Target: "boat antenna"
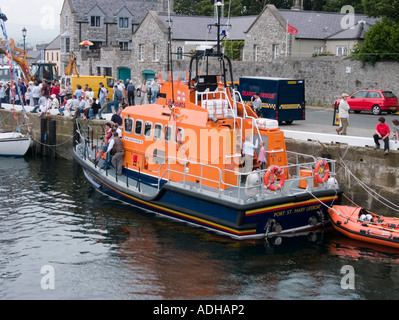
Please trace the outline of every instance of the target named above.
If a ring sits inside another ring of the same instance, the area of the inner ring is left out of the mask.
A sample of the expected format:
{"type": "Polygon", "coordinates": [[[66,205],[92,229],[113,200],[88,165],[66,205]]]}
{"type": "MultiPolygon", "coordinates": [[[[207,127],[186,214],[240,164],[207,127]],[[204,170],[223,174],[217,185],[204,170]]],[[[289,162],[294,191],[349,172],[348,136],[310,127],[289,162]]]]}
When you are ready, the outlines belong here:
{"type": "Polygon", "coordinates": [[[173,68],[172,51],[171,40],[172,42],[171,34],[172,34],[171,30],[172,26],[172,21],[170,13],[170,0],[168,0],[168,20],[167,18],[168,26],[168,72],[170,72],[170,79],[172,87],[172,105],[174,106],[175,101],[174,97],[173,78],[173,68]]]}
{"type": "MultiPolygon", "coordinates": [[[[7,51],[6,55],[10,62],[11,72],[11,85],[14,81],[17,92],[22,108],[24,116],[24,119],[27,125],[28,125],[28,118],[27,118],[25,109],[24,104],[18,83],[18,81],[15,70],[15,64],[13,60],[10,46],[8,36],[6,30],[5,22],[8,20],[6,16],[2,11],[0,7],[0,25],[4,36],[7,49],[7,51]]],[[[28,126],[28,130],[30,131],[30,127],[28,126]]],[[[19,126],[17,129],[19,130],[19,126]]]]}
{"type": "Polygon", "coordinates": [[[217,54],[221,54],[220,37],[220,30],[221,12],[221,8],[225,5],[221,2],[219,1],[215,3],[215,5],[217,9],[216,12],[217,10],[217,54]]]}

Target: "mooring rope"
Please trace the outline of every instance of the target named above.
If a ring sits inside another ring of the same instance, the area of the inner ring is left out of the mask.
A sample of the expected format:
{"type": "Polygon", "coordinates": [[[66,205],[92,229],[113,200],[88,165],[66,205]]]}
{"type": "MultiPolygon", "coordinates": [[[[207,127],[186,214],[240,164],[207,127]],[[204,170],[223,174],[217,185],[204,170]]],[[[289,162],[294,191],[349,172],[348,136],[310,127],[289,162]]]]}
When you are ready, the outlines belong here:
{"type": "Polygon", "coordinates": [[[369,187],[352,173],[341,157],[340,158],[341,164],[344,169],[348,173],[354,178],[356,182],[358,182],[360,186],[376,200],[390,209],[394,211],[399,212],[399,205],[396,204],[387,199],[376,192],[369,187]],[[386,203],[383,202],[385,201],[386,203]]]}

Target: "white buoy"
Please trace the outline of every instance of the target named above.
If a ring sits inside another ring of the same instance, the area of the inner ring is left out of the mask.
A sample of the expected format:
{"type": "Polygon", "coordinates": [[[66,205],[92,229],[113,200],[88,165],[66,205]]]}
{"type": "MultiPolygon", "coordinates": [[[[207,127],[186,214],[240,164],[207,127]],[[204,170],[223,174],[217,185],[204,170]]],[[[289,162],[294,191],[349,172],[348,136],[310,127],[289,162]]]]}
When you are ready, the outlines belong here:
{"type": "Polygon", "coordinates": [[[246,183],[246,187],[245,192],[248,197],[253,197],[257,195],[261,182],[260,176],[258,172],[254,171],[247,176],[246,183]]]}

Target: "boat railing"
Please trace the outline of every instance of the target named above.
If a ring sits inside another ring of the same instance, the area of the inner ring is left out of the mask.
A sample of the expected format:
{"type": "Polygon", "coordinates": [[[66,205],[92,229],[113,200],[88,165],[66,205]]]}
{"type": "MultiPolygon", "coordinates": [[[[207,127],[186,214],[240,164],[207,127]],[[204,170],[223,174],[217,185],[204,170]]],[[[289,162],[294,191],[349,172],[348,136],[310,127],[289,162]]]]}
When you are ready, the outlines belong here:
{"type": "MultiPolygon", "coordinates": [[[[321,158],[314,158],[307,162],[299,162],[305,155],[293,153],[296,157],[296,163],[291,163],[286,166],[281,167],[288,176],[281,188],[275,191],[269,190],[264,183],[264,178],[265,174],[270,167],[263,170],[257,170],[250,172],[241,172],[237,167],[237,170],[223,169],[211,164],[202,163],[170,156],[166,158],[157,170],[153,171],[154,177],[157,177],[158,183],[154,185],[151,192],[148,188],[142,188],[143,192],[149,192],[153,194],[160,191],[164,183],[170,183],[183,188],[194,190],[201,193],[205,193],[216,198],[222,197],[232,202],[241,203],[248,201],[259,201],[271,197],[293,195],[309,191],[331,188],[331,185],[326,181],[319,183],[315,183],[315,165],[321,158]],[[246,181],[248,176],[255,173],[259,176],[258,182],[251,184],[240,181],[246,181]],[[193,173],[193,170],[188,170],[194,166],[199,166],[198,173],[193,173]],[[230,180],[233,174],[237,179],[230,180]],[[229,182],[224,178],[229,176],[229,182]],[[303,171],[306,171],[306,175],[302,175],[303,171]],[[176,167],[176,163],[181,164],[176,167]]],[[[110,178],[114,177],[115,181],[123,186],[125,183],[127,188],[134,187],[140,191],[140,178],[137,178],[136,185],[127,174],[125,179],[106,172],[106,175],[110,178]]],[[[83,143],[80,148],[84,160],[90,160],[90,148],[92,144],[87,134],[83,133],[81,137],[83,143]]],[[[329,165],[330,169],[329,178],[336,178],[335,168],[336,170],[335,161],[330,159],[325,159],[329,165]]]]}
{"type": "MultiPolygon", "coordinates": [[[[238,170],[222,169],[212,165],[190,161],[190,165],[200,165],[200,175],[194,174],[187,170],[187,163],[182,168],[184,169],[178,169],[171,165],[183,159],[174,157],[167,157],[161,166],[158,171],[158,192],[165,180],[186,188],[194,188],[199,192],[205,192],[212,194],[216,197],[230,197],[234,201],[240,202],[249,200],[250,201],[266,199],[268,197],[282,195],[293,195],[310,190],[327,188],[331,188],[330,184],[325,181],[322,183],[316,183],[314,169],[315,165],[319,159],[314,158],[315,161],[300,163],[293,163],[281,168],[290,175],[285,181],[284,185],[281,189],[274,191],[267,188],[264,183],[264,178],[265,174],[269,168],[261,170],[260,169],[250,172],[241,172],[238,170]],[[242,180],[247,180],[248,176],[255,173],[259,175],[259,180],[256,184],[241,183],[242,180]],[[235,174],[237,178],[235,183],[228,182],[223,178],[229,174],[235,174]],[[209,178],[209,170],[214,170],[213,178],[209,178]],[[307,171],[306,175],[301,174],[303,170],[307,171]],[[214,187],[206,186],[212,183],[214,187]],[[255,196],[251,191],[256,190],[255,196]],[[203,175],[207,169],[207,176],[203,175]],[[191,181],[196,181],[195,186],[191,181]],[[174,179],[170,179],[173,173],[174,179]],[[179,180],[178,175],[182,175],[179,180]]],[[[335,161],[330,159],[325,159],[329,165],[330,169],[329,178],[335,178],[335,161]]]]}

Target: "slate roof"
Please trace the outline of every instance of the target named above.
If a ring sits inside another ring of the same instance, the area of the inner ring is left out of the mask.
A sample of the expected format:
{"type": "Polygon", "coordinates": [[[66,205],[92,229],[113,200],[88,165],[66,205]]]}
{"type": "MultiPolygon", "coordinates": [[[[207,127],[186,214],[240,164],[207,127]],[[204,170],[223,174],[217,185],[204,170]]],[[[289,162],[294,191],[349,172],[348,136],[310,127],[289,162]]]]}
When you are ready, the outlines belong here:
{"type": "Polygon", "coordinates": [[[379,19],[367,17],[366,15],[361,15],[355,14],[354,19],[355,29],[343,29],[341,25],[341,21],[345,21],[345,14],[324,12],[286,10],[280,9],[279,12],[286,21],[298,30],[297,39],[318,39],[322,40],[331,39],[354,39],[363,38],[365,31],[379,19]],[[360,21],[364,21],[366,25],[359,24],[360,21]]]}
{"type": "MultiPolygon", "coordinates": [[[[209,29],[208,25],[215,25],[216,21],[216,18],[209,16],[193,16],[171,15],[172,25],[172,37],[174,40],[213,41],[217,40],[216,39],[217,30],[216,25],[209,29]]],[[[221,24],[225,25],[225,28],[229,35],[229,40],[244,40],[246,36],[245,33],[246,31],[256,18],[258,16],[243,16],[239,17],[231,17],[229,20],[226,18],[221,19],[221,24]]],[[[159,19],[168,27],[168,22],[167,24],[168,16],[166,15],[158,15],[159,19]]]]}
{"type": "MultiPolygon", "coordinates": [[[[319,12],[311,11],[301,11],[285,9],[275,9],[273,5],[274,10],[278,12],[278,19],[286,21],[291,25],[298,29],[297,39],[318,39],[322,40],[333,39],[356,39],[363,38],[364,34],[378,19],[369,17],[362,15],[355,14],[355,29],[342,29],[341,22],[345,15],[340,13],[319,12]],[[359,21],[364,21],[364,24],[359,24],[359,21]]],[[[77,17],[77,21],[88,21],[86,15],[97,5],[105,15],[105,23],[111,23],[115,22],[115,18],[122,8],[126,7],[133,16],[134,23],[140,23],[149,11],[157,11],[157,1],[151,0],[68,0],[72,9],[77,17]]],[[[208,25],[215,24],[216,20],[213,16],[192,16],[172,15],[172,38],[176,40],[211,41],[216,41],[216,27],[208,28],[208,25]]],[[[226,28],[229,33],[229,40],[245,40],[247,31],[259,16],[242,16],[240,17],[222,18],[222,24],[231,24],[231,26],[226,28]]],[[[158,14],[159,19],[163,22],[166,28],[168,16],[163,14],[158,14]]]]}
{"type": "Polygon", "coordinates": [[[61,40],[59,39],[61,39],[60,35],[58,36],[49,44],[48,45],[45,49],[48,50],[59,50],[61,45],[61,40]]]}
{"type": "MultiPolygon", "coordinates": [[[[298,29],[297,39],[341,40],[346,39],[359,39],[364,38],[364,34],[379,18],[371,18],[364,15],[354,15],[354,21],[355,25],[353,29],[349,28],[342,28],[341,24],[346,14],[309,11],[299,11],[279,9],[277,10],[281,17],[291,25],[298,29]]],[[[203,41],[207,40],[212,41],[216,41],[216,26],[208,30],[208,25],[216,23],[215,17],[203,16],[177,16],[171,15],[172,23],[172,38],[176,40],[199,40],[203,41]]],[[[247,31],[259,16],[243,16],[241,17],[231,17],[229,21],[225,18],[221,19],[222,24],[230,24],[230,27],[226,27],[229,33],[229,40],[245,40],[247,31]]],[[[160,20],[167,26],[168,15],[158,15],[160,20]]]]}
{"type": "Polygon", "coordinates": [[[157,10],[157,1],[149,0],[144,1],[124,0],[68,0],[70,4],[72,9],[77,17],[77,21],[84,22],[88,21],[86,14],[89,12],[97,5],[105,15],[105,19],[104,22],[109,23],[115,22],[115,18],[122,8],[125,6],[133,16],[134,23],[140,23],[149,10],[157,10]]]}

